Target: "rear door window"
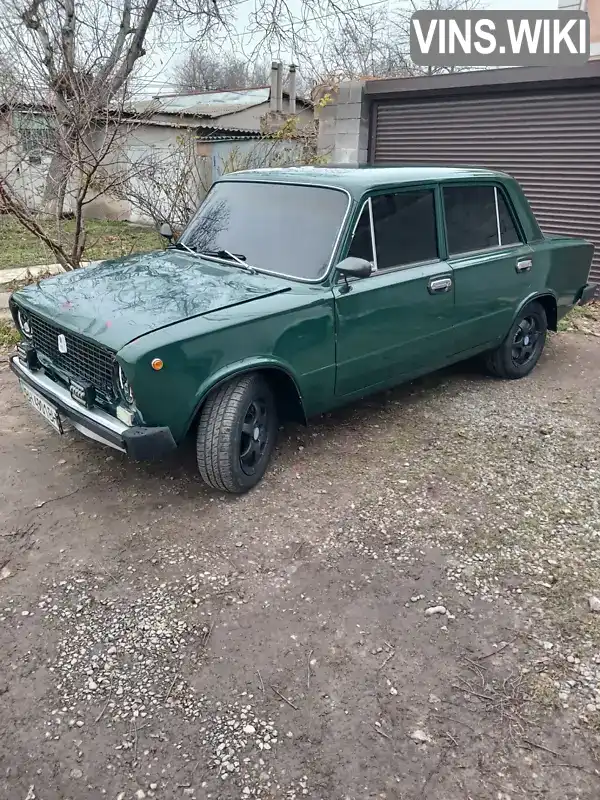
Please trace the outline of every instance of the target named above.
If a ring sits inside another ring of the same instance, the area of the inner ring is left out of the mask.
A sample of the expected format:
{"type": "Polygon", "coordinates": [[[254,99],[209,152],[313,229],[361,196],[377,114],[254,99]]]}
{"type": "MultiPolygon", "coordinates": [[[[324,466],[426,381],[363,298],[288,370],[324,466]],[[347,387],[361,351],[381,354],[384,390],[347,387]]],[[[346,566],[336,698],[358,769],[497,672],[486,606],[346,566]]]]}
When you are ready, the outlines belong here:
{"type": "Polygon", "coordinates": [[[443,188],[444,207],[446,223],[448,250],[450,256],[519,243],[521,239],[502,191],[493,186],[471,185],[473,186],[447,186],[443,188]]]}
{"type": "Polygon", "coordinates": [[[499,246],[499,241],[494,186],[452,186],[444,187],[443,192],[449,255],[455,255],[499,246]]]}
{"type": "Polygon", "coordinates": [[[501,246],[521,243],[522,239],[520,234],[517,229],[509,208],[502,192],[497,190],[498,209],[500,240],[501,246]]]}

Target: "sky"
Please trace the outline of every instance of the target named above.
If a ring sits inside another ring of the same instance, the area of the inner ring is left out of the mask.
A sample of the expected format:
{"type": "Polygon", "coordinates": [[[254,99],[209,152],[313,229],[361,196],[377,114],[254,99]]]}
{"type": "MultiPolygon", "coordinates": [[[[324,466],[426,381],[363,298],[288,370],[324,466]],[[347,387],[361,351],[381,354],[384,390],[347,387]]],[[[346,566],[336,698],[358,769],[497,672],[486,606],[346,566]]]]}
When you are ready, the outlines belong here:
{"type": "MultiPolygon", "coordinates": [[[[173,71],[191,49],[191,45],[182,41],[175,40],[169,45],[163,46],[151,55],[145,68],[143,77],[140,81],[140,93],[154,95],[174,91],[173,78],[173,71]]],[[[509,11],[544,10],[556,10],[558,6],[558,0],[482,0],[482,10],[505,10],[509,11]]],[[[243,44],[247,45],[243,49],[247,53],[251,48],[250,44],[244,36],[245,21],[255,4],[255,0],[247,0],[238,7],[237,31],[234,35],[233,44],[239,43],[241,53],[243,44]],[[247,9],[244,14],[244,5],[247,9]]],[[[282,52],[276,53],[263,52],[264,59],[279,58],[286,64],[292,61],[299,62],[291,53],[282,52]]],[[[288,0],[287,4],[291,9],[293,14],[295,8],[300,9],[301,0],[288,0]]],[[[364,6],[372,5],[374,0],[364,0],[364,6]]]]}

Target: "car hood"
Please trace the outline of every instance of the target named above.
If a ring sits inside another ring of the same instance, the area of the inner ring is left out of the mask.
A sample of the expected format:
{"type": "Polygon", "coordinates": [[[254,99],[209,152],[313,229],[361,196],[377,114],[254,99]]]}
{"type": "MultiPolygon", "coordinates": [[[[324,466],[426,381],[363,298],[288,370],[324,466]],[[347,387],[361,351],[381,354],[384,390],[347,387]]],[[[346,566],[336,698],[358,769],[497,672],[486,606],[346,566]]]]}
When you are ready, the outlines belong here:
{"type": "Polygon", "coordinates": [[[41,281],[14,292],[13,298],[21,306],[70,331],[81,334],[114,350],[147,333],[186,319],[287,291],[292,287],[286,281],[266,275],[249,273],[239,268],[209,261],[178,250],[169,250],[107,261],[41,281]]]}

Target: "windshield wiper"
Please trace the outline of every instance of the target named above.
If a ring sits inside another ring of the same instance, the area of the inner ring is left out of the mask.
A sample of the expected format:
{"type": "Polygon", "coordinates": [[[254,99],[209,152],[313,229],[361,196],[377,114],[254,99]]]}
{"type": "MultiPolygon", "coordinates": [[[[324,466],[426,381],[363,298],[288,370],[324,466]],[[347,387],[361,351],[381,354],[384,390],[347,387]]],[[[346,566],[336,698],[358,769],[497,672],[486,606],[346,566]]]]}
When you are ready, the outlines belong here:
{"type": "Polygon", "coordinates": [[[169,247],[186,251],[195,256],[200,258],[200,254],[179,241],[169,244],[169,247]]]}
{"type": "Polygon", "coordinates": [[[256,274],[257,270],[253,266],[246,264],[245,257],[243,254],[236,254],[224,249],[200,252],[201,255],[211,256],[234,262],[252,274],[256,274]]]}

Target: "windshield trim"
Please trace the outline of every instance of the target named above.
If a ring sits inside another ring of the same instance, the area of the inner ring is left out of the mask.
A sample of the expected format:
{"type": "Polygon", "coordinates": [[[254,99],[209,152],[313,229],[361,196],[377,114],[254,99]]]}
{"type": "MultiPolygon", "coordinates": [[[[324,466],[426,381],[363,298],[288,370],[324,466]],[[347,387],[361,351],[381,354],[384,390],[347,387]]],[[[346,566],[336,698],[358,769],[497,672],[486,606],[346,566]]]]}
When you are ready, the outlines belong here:
{"type": "MultiPolygon", "coordinates": [[[[250,180],[241,179],[225,179],[215,181],[210,191],[218,184],[233,183],[252,183],[310,187],[342,192],[347,196],[348,203],[334,241],[330,257],[327,263],[327,267],[323,275],[317,278],[305,278],[264,269],[252,263],[253,269],[260,273],[308,284],[319,284],[324,282],[331,273],[334,260],[352,208],[352,196],[348,189],[340,186],[297,181],[269,180],[254,179],[250,180]]],[[[222,259],[215,256],[207,256],[197,252],[200,257],[208,259],[230,266],[234,263],[227,259],[222,259]]]]}

